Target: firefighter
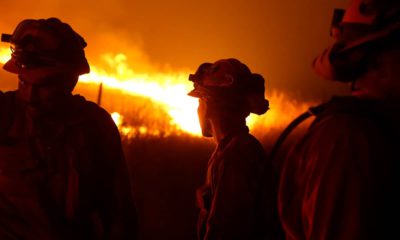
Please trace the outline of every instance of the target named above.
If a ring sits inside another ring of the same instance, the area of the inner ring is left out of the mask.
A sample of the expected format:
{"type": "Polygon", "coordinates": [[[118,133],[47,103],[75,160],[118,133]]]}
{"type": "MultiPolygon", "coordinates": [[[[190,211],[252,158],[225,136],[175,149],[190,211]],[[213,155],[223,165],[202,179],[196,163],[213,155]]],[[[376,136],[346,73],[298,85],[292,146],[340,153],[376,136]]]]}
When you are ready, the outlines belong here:
{"type": "Polygon", "coordinates": [[[397,224],[399,197],[399,189],[397,185],[399,173],[399,155],[400,66],[400,2],[395,0],[353,0],[346,11],[334,11],[341,16],[339,22],[334,24],[335,42],[316,58],[313,65],[316,72],[323,78],[348,84],[351,90],[349,96],[335,97],[318,113],[310,128],[292,149],[284,164],[279,191],[279,212],[288,239],[353,239],[394,239],[397,234],[397,224]]]}
{"type": "Polygon", "coordinates": [[[204,240],[223,239],[272,239],[279,231],[279,224],[275,205],[276,189],[274,175],[271,162],[267,161],[263,148],[257,139],[250,134],[245,119],[250,113],[263,114],[269,109],[269,102],[264,97],[264,80],[261,75],[252,73],[247,66],[236,59],[221,59],[213,63],[204,63],[200,65],[195,74],[190,75],[189,79],[194,82],[194,89],[188,94],[193,97],[199,98],[198,114],[203,136],[208,137],[213,137],[217,146],[209,161],[205,184],[197,191],[198,204],[200,208],[200,213],[198,221],[198,239],[204,240]]]}
{"type": "Polygon", "coordinates": [[[88,73],[90,69],[84,51],[87,42],[67,24],[56,18],[34,20],[30,18],[19,23],[12,34],[2,34],[2,41],[11,43],[11,59],[3,65],[3,69],[18,76],[18,87],[16,91],[0,92],[0,239],[48,240],[55,239],[136,239],[136,215],[132,197],[128,172],[122,150],[119,133],[109,114],[102,108],[78,95],[73,95],[72,91],[77,83],[79,75],[88,73]]]}

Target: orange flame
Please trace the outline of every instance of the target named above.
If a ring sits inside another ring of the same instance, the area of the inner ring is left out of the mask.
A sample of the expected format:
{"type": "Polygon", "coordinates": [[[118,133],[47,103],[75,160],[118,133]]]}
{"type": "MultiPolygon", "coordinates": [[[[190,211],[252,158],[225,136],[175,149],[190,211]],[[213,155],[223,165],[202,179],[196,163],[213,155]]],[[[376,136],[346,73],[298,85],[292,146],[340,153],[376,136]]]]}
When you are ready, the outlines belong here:
{"type": "Polygon", "coordinates": [[[198,103],[197,99],[188,96],[187,94],[193,86],[187,79],[188,73],[184,72],[170,73],[137,73],[128,67],[127,58],[124,54],[118,54],[114,56],[104,54],[103,58],[115,72],[111,74],[95,66],[91,66],[91,72],[80,77],[80,83],[101,83],[110,88],[121,90],[125,93],[134,95],[147,97],[164,106],[172,120],[171,124],[176,126],[183,131],[197,135],[201,133],[198,121],[196,108],[198,103]]]}
{"type": "Polygon", "coordinates": [[[0,63],[4,64],[6,62],[10,59],[10,49],[2,47],[0,47],[0,63]]]}
{"type": "MultiPolygon", "coordinates": [[[[200,136],[201,132],[198,121],[197,114],[197,110],[198,100],[187,95],[192,88],[192,83],[187,78],[190,71],[168,72],[160,72],[142,73],[136,72],[128,66],[128,61],[127,56],[121,53],[116,55],[104,54],[102,60],[107,64],[107,68],[101,68],[97,66],[91,65],[91,73],[81,76],[79,82],[88,84],[101,83],[107,88],[119,90],[123,93],[135,96],[145,97],[158,104],[167,112],[171,119],[169,124],[177,129],[191,134],[195,136],[200,136]],[[111,69],[107,71],[103,69],[111,69]]],[[[250,115],[247,120],[247,124],[258,132],[268,133],[271,129],[278,130],[282,129],[293,119],[307,108],[308,103],[300,102],[290,99],[283,92],[273,91],[268,97],[271,103],[271,108],[268,113],[262,116],[250,115]]],[[[151,128],[144,126],[131,126],[124,121],[124,117],[119,112],[113,112],[112,116],[116,124],[124,136],[151,135],[159,136],[164,129],[151,128]]],[[[0,48],[0,63],[4,63],[10,58],[10,50],[6,48],[0,48]]]]}

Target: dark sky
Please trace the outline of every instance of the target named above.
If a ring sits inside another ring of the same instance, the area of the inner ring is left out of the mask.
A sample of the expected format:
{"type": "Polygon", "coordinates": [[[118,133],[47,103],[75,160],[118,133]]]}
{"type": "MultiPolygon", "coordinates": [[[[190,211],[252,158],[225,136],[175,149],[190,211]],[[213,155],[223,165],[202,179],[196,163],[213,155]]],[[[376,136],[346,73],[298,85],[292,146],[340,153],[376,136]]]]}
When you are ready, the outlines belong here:
{"type": "Polygon", "coordinates": [[[253,71],[263,74],[267,81],[267,87],[299,93],[304,97],[325,96],[339,84],[325,82],[315,77],[310,67],[311,60],[330,42],[328,31],[333,8],[347,6],[347,0],[206,0],[199,1],[185,0],[147,0],[143,1],[127,0],[92,0],[88,1],[76,0],[28,1],[9,1],[1,0],[0,28],[1,32],[11,32],[19,21],[25,18],[44,18],[55,16],[68,23],[86,38],[89,44],[86,50],[90,61],[95,63],[100,54],[108,52],[126,52],[129,59],[136,59],[131,63],[133,68],[141,61],[160,67],[169,67],[173,69],[196,69],[199,64],[205,61],[214,61],[221,58],[235,57],[247,64],[253,71]]]}

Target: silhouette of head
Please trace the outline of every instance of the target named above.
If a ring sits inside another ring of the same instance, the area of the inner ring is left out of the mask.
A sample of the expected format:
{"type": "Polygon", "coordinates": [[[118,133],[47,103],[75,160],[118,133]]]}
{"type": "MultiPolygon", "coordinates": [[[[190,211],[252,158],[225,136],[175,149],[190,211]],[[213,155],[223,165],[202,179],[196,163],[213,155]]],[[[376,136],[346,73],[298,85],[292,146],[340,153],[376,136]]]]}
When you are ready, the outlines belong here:
{"type": "Polygon", "coordinates": [[[40,105],[53,104],[62,96],[71,92],[77,83],[79,75],[89,73],[90,69],[83,50],[86,46],[84,39],[78,34],[67,24],[56,18],[34,20],[30,19],[24,20],[18,24],[14,31],[11,35],[5,34],[2,35],[2,41],[11,42],[11,58],[3,67],[6,71],[17,74],[19,79],[18,95],[20,99],[29,104],[40,105]]]}
{"type": "Polygon", "coordinates": [[[247,66],[236,59],[231,58],[229,59],[222,59],[212,63],[204,63],[199,66],[195,74],[189,75],[189,80],[194,81],[194,89],[188,95],[199,98],[200,102],[198,111],[200,123],[202,126],[204,136],[210,136],[210,130],[209,123],[207,119],[214,116],[228,115],[232,118],[239,118],[244,120],[250,113],[263,114],[268,110],[269,103],[264,96],[264,80],[261,75],[252,73],[247,66]]]}
{"type": "Polygon", "coordinates": [[[3,35],[2,40],[10,42],[12,51],[11,59],[2,67],[7,71],[21,75],[30,75],[35,76],[35,80],[39,81],[54,75],[68,73],[78,75],[88,73],[90,69],[83,50],[87,45],[83,38],[78,34],[67,24],[62,22],[56,18],[51,18],[47,19],[42,19],[34,20],[30,19],[24,20],[18,24],[12,35],[3,35]]]}
{"type": "Polygon", "coordinates": [[[400,1],[394,0],[352,0],[350,5],[345,11],[336,9],[332,23],[331,36],[335,38],[335,43],[320,54],[313,62],[313,67],[317,74],[326,79],[344,82],[350,82],[364,74],[368,68],[372,65],[370,61],[378,54],[384,50],[400,47],[398,43],[400,30],[400,1]]]}

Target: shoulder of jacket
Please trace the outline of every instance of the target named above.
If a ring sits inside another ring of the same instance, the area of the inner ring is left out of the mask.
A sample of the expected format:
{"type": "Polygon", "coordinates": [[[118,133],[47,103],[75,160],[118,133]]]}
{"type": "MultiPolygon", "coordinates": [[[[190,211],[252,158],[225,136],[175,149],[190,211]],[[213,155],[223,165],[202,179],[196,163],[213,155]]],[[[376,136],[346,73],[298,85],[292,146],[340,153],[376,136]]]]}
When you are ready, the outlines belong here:
{"type": "Polygon", "coordinates": [[[113,120],[112,119],[109,113],[104,109],[95,103],[91,101],[86,100],[83,96],[78,95],[74,95],[73,98],[73,114],[75,118],[75,119],[74,123],[87,122],[107,122],[111,120],[113,120]]]}
{"type": "Polygon", "coordinates": [[[1,111],[8,111],[8,108],[12,108],[14,106],[12,106],[15,101],[15,97],[16,93],[15,91],[11,91],[3,92],[0,91],[0,107],[1,111]]]}
{"type": "Polygon", "coordinates": [[[258,140],[252,135],[248,133],[242,133],[244,134],[240,134],[233,137],[229,144],[228,144],[230,148],[234,148],[240,146],[244,147],[245,148],[256,148],[260,147],[260,144],[258,140]]]}
{"type": "Polygon", "coordinates": [[[229,156],[233,158],[237,158],[239,156],[243,156],[245,155],[249,157],[264,158],[265,158],[265,151],[262,145],[261,144],[255,137],[248,133],[244,134],[241,134],[234,137],[232,139],[226,148],[226,152],[227,156],[229,156]]]}
{"type": "Polygon", "coordinates": [[[358,99],[354,97],[334,97],[327,105],[324,110],[317,114],[315,119],[311,125],[310,129],[316,128],[321,129],[321,128],[330,129],[338,131],[343,130],[340,128],[353,129],[354,132],[358,129],[361,131],[371,128],[381,129],[389,127],[391,121],[385,115],[385,110],[380,102],[375,100],[368,100],[358,99]]]}

